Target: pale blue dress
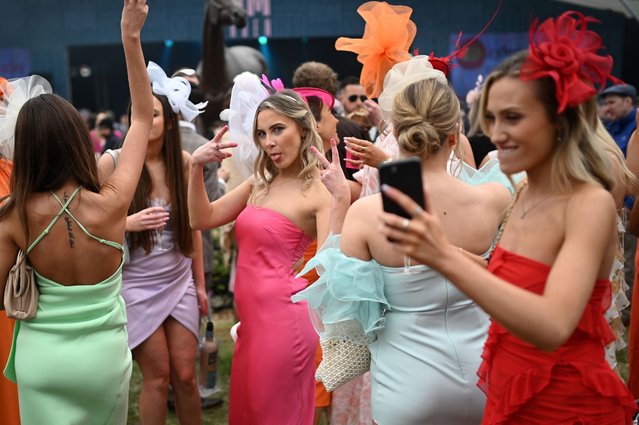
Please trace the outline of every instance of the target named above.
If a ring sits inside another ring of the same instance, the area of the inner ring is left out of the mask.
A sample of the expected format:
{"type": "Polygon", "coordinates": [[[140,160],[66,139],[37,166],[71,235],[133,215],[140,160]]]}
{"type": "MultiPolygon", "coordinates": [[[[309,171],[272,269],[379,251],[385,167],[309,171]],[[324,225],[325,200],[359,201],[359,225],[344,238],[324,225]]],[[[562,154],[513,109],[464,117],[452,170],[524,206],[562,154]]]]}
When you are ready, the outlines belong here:
{"type": "MultiPolygon", "coordinates": [[[[418,265],[408,269],[382,266],[374,260],[365,261],[345,256],[339,248],[340,236],[332,235],[299,275],[316,268],[320,277],[313,285],[293,297],[294,301],[307,300],[312,320],[321,338],[330,338],[331,329],[346,321],[357,321],[365,333],[364,339],[370,341],[372,388],[372,417],[378,425],[461,425],[481,423],[485,402],[485,395],[477,386],[477,373],[489,324],[489,316],[442,275],[426,266],[418,265]]],[[[502,173],[497,160],[493,159],[478,171],[462,163],[449,165],[452,174],[473,186],[491,182],[501,184],[514,193],[513,184],[525,177],[521,175],[512,176],[512,180],[502,173]]]]}
{"type": "Polygon", "coordinates": [[[327,325],[353,319],[360,323],[370,339],[376,340],[369,345],[371,353],[372,401],[372,418],[380,425],[450,425],[477,424],[481,422],[485,400],[484,394],[476,385],[478,368],[489,322],[488,316],[472,301],[443,276],[425,266],[412,266],[407,274],[403,268],[385,267],[373,260],[365,261],[345,256],[339,249],[339,236],[331,236],[301,274],[317,266],[320,277],[313,285],[293,297],[293,301],[308,300],[311,316],[321,336],[327,325]]]}

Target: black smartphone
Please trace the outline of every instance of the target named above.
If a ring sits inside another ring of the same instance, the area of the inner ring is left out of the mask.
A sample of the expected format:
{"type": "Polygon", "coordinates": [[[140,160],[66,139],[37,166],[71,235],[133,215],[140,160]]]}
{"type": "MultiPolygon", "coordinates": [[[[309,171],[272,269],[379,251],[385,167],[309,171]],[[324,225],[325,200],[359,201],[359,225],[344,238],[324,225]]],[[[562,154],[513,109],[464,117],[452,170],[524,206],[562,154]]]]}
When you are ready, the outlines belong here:
{"type": "MultiPolygon", "coordinates": [[[[390,162],[383,163],[379,166],[380,180],[381,184],[385,184],[399,190],[408,196],[425,210],[425,205],[421,169],[421,162],[419,158],[415,157],[410,157],[390,162]]],[[[384,211],[390,213],[407,218],[411,218],[410,214],[389,198],[382,192],[383,207],[384,211]]]]}

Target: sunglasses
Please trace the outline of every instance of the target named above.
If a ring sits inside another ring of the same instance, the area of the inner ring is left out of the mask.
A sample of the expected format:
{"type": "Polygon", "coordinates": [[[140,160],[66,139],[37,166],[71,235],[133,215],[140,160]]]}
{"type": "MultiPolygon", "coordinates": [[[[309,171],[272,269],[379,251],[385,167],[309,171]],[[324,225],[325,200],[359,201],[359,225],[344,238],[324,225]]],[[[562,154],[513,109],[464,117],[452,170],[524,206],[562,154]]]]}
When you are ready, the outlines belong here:
{"type": "Polygon", "coordinates": [[[369,98],[365,95],[358,95],[354,94],[352,95],[351,95],[347,98],[349,102],[356,102],[358,98],[363,102],[367,100],[369,98]]]}

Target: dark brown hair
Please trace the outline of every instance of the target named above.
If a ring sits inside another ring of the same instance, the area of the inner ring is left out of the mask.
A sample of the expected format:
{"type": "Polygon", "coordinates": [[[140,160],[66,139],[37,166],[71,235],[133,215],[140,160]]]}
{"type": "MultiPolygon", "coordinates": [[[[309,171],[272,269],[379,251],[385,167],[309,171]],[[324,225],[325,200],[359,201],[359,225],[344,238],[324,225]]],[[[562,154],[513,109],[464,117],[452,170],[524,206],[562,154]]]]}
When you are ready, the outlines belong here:
{"type": "Polygon", "coordinates": [[[295,70],[292,79],[294,87],[311,87],[320,88],[334,95],[337,91],[338,87],[337,75],[334,70],[327,65],[323,63],[313,61],[309,61],[302,64],[295,70]]]}
{"type": "MultiPolygon", "coordinates": [[[[161,102],[164,122],[163,143],[161,154],[165,169],[165,181],[169,188],[172,213],[171,215],[176,245],[181,253],[188,257],[192,252],[193,248],[192,232],[189,224],[186,194],[187,190],[187,183],[185,179],[181,140],[177,115],[173,111],[166,96],[153,94],[161,102]]],[[[149,207],[150,195],[152,191],[152,179],[145,164],[128,213],[130,215],[138,212],[149,207]]],[[[142,247],[148,254],[152,249],[154,232],[150,230],[140,232],[129,232],[128,237],[129,247],[132,253],[137,247],[142,247]]]]}
{"type": "Polygon", "coordinates": [[[29,229],[27,215],[27,201],[33,193],[54,191],[70,180],[74,180],[79,185],[90,191],[99,193],[100,186],[95,156],[87,127],[77,110],[66,100],[54,94],[43,94],[27,101],[22,107],[18,115],[15,129],[14,166],[10,182],[11,194],[0,210],[0,219],[4,218],[13,208],[17,208],[18,213],[27,241],[29,240],[29,229]]]}

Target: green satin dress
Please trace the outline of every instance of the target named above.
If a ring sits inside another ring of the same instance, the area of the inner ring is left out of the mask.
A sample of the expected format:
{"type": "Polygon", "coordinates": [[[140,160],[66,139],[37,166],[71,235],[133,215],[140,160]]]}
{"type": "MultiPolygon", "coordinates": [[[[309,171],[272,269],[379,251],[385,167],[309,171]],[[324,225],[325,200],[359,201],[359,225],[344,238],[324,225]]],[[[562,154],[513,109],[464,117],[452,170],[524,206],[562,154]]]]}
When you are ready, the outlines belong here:
{"type": "MultiPolygon", "coordinates": [[[[30,320],[18,321],[15,327],[12,349],[4,373],[7,378],[17,383],[22,425],[55,425],[126,424],[127,418],[129,384],[132,366],[131,353],[127,345],[126,318],[125,304],[120,294],[122,279],[122,261],[117,270],[108,279],[93,285],[64,286],[35,272],[40,293],[36,317],[30,320]]],[[[65,211],[91,239],[125,252],[120,244],[95,237],[88,232],[67,209],[77,190],[64,205],[56,196],[63,208],[36,241],[27,249],[28,254],[45,235],[65,211]]]]}

